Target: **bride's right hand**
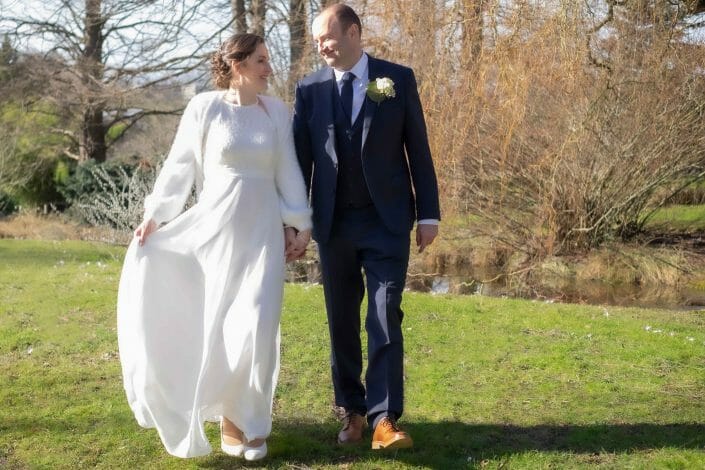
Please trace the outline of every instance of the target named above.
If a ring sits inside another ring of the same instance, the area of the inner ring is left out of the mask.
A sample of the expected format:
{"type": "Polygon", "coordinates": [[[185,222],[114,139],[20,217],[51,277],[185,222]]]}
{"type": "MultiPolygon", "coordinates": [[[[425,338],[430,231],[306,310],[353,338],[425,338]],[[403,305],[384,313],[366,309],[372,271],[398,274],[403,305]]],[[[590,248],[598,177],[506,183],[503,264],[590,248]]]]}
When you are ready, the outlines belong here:
{"type": "Polygon", "coordinates": [[[157,226],[156,222],[152,219],[148,219],[143,221],[134,231],[134,235],[138,240],[139,246],[143,246],[148,236],[156,230],[157,226]]]}

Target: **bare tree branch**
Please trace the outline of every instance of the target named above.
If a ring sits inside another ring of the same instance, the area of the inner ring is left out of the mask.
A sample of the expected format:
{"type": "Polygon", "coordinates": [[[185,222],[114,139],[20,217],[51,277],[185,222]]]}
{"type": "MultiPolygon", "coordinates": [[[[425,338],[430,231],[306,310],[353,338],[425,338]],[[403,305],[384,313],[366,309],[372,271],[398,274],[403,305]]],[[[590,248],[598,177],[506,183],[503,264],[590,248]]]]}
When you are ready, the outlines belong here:
{"type": "Polygon", "coordinates": [[[57,113],[63,115],[62,122],[75,127],[66,129],[65,135],[78,136],[77,149],[83,159],[105,160],[108,147],[105,137],[113,119],[104,116],[111,116],[129,123],[129,129],[141,118],[156,113],[172,114],[173,109],[148,108],[144,102],[127,106],[141,110],[128,116],[119,111],[139,92],[178,80],[188,83],[203,78],[202,67],[222,34],[232,26],[231,21],[217,21],[224,9],[219,10],[206,0],[168,0],[161,2],[132,0],[48,0],[41,10],[31,7],[0,19],[0,23],[11,27],[11,35],[29,50],[39,48],[47,63],[40,71],[46,89],[54,91],[48,93],[57,113]],[[83,116],[77,124],[74,116],[83,116]]]}

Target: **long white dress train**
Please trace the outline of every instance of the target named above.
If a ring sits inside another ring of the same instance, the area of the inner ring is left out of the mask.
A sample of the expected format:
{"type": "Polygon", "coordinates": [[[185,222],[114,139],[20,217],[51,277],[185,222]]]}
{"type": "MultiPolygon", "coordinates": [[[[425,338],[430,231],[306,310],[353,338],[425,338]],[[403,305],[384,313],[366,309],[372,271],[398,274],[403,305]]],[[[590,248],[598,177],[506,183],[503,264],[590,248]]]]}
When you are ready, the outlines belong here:
{"type": "Polygon", "coordinates": [[[300,230],[311,228],[311,221],[303,179],[295,156],[288,107],[276,98],[260,96],[258,105],[237,106],[224,100],[224,91],[201,93],[188,103],[171,149],[150,196],[145,201],[145,216],[166,224],[150,236],[141,248],[133,239],[126,254],[118,291],[118,339],[125,391],[132,410],[140,426],[156,428],[168,452],[181,458],[208,454],[211,450],[202,423],[225,416],[239,427],[249,440],[270,435],[272,402],[279,369],[279,328],[284,278],[284,253],[283,222],[300,230]],[[183,206],[195,181],[199,193],[198,202],[182,214],[183,206]]]}

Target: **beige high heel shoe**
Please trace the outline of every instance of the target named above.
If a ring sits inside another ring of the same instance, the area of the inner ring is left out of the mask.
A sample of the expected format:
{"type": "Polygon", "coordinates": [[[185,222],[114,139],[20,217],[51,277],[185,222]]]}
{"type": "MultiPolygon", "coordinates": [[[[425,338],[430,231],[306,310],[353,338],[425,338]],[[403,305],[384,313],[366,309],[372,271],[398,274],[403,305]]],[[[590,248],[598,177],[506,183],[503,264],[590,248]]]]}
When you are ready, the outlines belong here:
{"type": "Polygon", "coordinates": [[[266,457],[268,451],[267,446],[266,439],[260,439],[255,439],[246,443],[245,445],[244,456],[247,461],[253,461],[260,460],[266,457]],[[260,442],[262,444],[256,444],[260,442]]]}
{"type": "Polygon", "coordinates": [[[220,425],[221,433],[221,448],[225,454],[237,457],[241,457],[244,455],[245,451],[244,437],[242,431],[226,418],[222,417],[220,425]],[[226,426],[228,434],[225,434],[225,430],[226,426]],[[227,426],[223,425],[227,420],[227,426]]]}

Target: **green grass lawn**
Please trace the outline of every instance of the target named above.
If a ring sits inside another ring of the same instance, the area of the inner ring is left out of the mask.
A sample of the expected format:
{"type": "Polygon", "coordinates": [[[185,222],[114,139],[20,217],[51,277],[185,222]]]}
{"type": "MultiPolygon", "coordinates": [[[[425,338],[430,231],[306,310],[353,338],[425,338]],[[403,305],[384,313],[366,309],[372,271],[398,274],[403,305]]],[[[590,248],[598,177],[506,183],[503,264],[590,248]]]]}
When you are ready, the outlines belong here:
{"type": "MultiPolygon", "coordinates": [[[[405,298],[407,412],[401,422],[417,441],[414,450],[374,454],[367,446],[343,449],[334,444],[338,426],[331,412],[332,395],[328,367],[328,338],[320,286],[288,285],[282,321],[282,371],[277,392],[270,455],[263,468],[424,469],[485,468],[704,468],[705,450],[705,313],[594,307],[478,297],[436,296],[408,293],[405,298]]],[[[115,468],[136,469],[187,468],[259,468],[253,464],[245,465],[216,449],[210,456],[189,460],[173,458],[164,451],[154,430],[141,430],[131,415],[122,388],[115,329],[115,296],[124,248],[81,242],[0,241],[0,468],[115,468]]],[[[207,425],[212,444],[217,445],[218,427],[207,425]]]]}
{"type": "Polygon", "coordinates": [[[699,231],[705,231],[705,205],[672,205],[660,208],[650,217],[646,224],[646,229],[651,230],[673,232],[683,232],[687,233],[699,231]]]}

